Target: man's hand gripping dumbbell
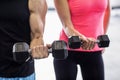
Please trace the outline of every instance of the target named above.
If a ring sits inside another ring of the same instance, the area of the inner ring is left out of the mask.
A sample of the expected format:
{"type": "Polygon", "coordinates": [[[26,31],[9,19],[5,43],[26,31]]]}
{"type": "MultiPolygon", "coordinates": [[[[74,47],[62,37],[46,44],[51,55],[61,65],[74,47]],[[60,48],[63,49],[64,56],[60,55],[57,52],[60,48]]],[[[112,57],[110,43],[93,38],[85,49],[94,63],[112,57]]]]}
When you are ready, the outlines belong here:
{"type": "MultiPolygon", "coordinates": [[[[31,49],[30,49],[28,44],[24,42],[17,42],[19,43],[15,43],[13,46],[13,57],[16,62],[27,62],[32,56],[31,57],[32,52],[31,54],[31,49]]],[[[54,41],[51,46],[49,50],[48,48],[48,53],[52,53],[52,56],[56,59],[63,59],[67,58],[68,54],[67,46],[66,42],[65,42],[61,40],[57,40],[59,41],[54,41]]]]}
{"type": "MultiPolygon", "coordinates": [[[[82,40],[78,37],[80,36],[71,36],[68,40],[68,44],[70,49],[71,48],[75,49],[80,48],[83,44],[82,40]]],[[[106,35],[102,35],[98,36],[96,41],[94,42],[97,43],[100,48],[106,47],[110,47],[109,46],[110,41],[108,36],[106,35]]]]}

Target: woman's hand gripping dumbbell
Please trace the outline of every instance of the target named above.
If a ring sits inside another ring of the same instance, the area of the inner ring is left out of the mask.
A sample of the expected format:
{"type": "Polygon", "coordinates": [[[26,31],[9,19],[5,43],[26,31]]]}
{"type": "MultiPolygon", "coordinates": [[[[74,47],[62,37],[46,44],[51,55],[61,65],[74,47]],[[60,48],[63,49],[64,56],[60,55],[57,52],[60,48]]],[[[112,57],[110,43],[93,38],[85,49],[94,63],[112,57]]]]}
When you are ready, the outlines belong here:
{"type": "MultiPolygon", "coordinates": [[[[80,46],[84,46],[84,42],[81,40],[79,36],[71,36],[68,40],[69,49],[70,48],[76,49],[82,47],[80,46]]],[[[97,37],[97,40],[93,40],[94,43],[93,44],[97,43],[100,48],[106,47],[110,47],[109,46],[110,41],[108,36],[106,35],[101,35],[97,37]]],[[[93,38],[88,38],[91,39],[93,38]]],[[[89,41],[89,40],[88,39],[88,41],[89,41]]],[[[93,47],[94,47],[94,46],[93,45],[93,47]]]]}

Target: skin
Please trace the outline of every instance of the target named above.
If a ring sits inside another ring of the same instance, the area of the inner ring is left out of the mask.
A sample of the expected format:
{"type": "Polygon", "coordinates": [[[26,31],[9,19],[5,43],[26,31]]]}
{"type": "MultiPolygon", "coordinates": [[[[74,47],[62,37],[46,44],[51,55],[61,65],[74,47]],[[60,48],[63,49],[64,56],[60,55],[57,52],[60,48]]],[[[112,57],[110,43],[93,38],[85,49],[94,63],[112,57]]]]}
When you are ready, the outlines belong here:
{"type": "MultiPolygon", "coordinates": [[[[58,14],[63,26],[64,31],[68,37],[71,36],[79,36],[82,41],[83,41],[83,45],[81,47],[85,50],[89,50],[93,49],[96,43],[96,39],[90,37],[86,37],[82,34],[76,30],[75,30],[73,25],[71,19],[70,13],[67,0],[54,0],[54,3],[58,14]]],[[[104,33],[108,32],[107,31],[107,29],[109,21],[110,12],[110,8],[109,4],[108,5],[105,13],[104,20],[104,25],[103,23],[104,27],[104,33]]],[[[109,3],[109,0],[108,1],[108,3],[109,3]]]]}
{"type": "Polygon", "coordinates": [[[107,8],[105,12],[104,20],[103,24],[104,22],[103,26],[104,24],[104,34],[106,34],[108,29],[109,22],[110,18],[110,14],[111,10],[110,5],[110,1],[108,0],[108,4],[107,8]]]}
{"type": "Polygon", "coordinates": [[[32,51],[32,54],[31,54],[33,58],[38,59],[44,58],[48,57],[48,50],[47,46],[44,46],[44,42],[43,37],[45,25],[45,18],[47,10],[47,7],[46,0],[29,0],[29,4],[28,5],[30,13],[30,21],[31,35],[31,40],[30,47],[32,51]]]}

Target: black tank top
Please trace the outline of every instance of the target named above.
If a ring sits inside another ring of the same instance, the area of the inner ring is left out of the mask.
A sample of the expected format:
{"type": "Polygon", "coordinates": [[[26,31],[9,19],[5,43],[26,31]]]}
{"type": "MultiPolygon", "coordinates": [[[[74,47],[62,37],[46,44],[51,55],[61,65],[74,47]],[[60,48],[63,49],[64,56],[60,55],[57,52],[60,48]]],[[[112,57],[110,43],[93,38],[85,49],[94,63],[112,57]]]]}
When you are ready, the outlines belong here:
{"type": "Polygon", "coordinates": [[[31,60],[25,63],[21,64],[16,63],[13,59],[12,50],[13,44],[17,42],[28,42],[26,43],[30,44],[30,31],[29,18],[30,12],[29,14],[28,4],[28,0],[0,0],[0,77],[22,77],[27,76],[33,73],[34,71],[34,62],[35,61],[31,60]]]}

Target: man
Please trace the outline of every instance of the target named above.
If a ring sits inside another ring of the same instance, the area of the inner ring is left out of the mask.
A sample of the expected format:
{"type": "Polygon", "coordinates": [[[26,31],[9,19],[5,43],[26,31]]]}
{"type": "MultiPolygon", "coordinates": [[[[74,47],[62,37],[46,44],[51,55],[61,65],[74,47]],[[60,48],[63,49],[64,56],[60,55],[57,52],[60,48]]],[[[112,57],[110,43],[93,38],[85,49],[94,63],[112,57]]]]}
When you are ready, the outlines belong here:
{"type": "Polygon", "coordinates": [[[0,38],[1,36],[0,43],[0,80],[35,80],[34,63],[33,57],[35,59],[37,59],[46,58],[48,55],[48,50],[46,46],[44,46],[43,33],[44,33],[45,21],[45,17],[47,10],[47,5],[45,0],[7,0],[2,0],[0,3],[0,38]],[[25,42],[29,44],[32,51],[31,58],[26,62],[19,63],[13,59],[13,55],[12,50],[13,45],[18,42],[25,42]]]}

